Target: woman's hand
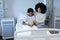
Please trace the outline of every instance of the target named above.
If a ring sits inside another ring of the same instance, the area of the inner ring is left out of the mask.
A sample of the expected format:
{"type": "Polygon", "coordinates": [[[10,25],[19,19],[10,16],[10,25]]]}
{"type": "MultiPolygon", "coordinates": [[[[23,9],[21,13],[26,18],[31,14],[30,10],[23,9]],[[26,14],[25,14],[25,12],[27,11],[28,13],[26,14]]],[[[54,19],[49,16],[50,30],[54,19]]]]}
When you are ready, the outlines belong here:
{"type": "Polygon", "coordinates": [[[35,26],[37,22],[34,20],[33,22],[35,26]]]}

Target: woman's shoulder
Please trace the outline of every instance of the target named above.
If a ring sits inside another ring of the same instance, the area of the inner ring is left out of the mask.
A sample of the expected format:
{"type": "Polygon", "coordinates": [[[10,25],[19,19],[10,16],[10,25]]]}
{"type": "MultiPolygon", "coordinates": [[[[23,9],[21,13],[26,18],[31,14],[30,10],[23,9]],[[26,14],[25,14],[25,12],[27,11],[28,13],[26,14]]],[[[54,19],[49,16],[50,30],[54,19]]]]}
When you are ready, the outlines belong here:
{"type": "Polygon", "coordinates": [[[34,15],[38,15],[36,14],[41,15],[46,15],[46,13],[43,14],[43,13],[34,12],[34,15]]]}

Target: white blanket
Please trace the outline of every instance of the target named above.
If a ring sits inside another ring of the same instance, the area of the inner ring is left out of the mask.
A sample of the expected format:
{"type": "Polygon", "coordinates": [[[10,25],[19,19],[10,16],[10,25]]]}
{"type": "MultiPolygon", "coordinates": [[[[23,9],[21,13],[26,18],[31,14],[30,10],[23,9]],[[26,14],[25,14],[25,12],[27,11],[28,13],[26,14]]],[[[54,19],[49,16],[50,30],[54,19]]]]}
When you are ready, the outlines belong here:
{"type": "Polygon", "coordinates": [[[48,33],[46,34],[50,34],[48,30],[60,30],[60,29],[56,29],[50,28],[42,28],[38,29],[36,26],[30,27],[27,25],[22,25],[18,24],[17,26],[16,24],[16,31],[14,32],[16,32],[18,36],[30,36],[31,35],[31,31],[27,31],[28,30],[41,30],[39,31],[44,30],[48,33]],[[27,32],[20,32],[22,31],[26,31],[27,32]]]}
{"type": "Polygon", "coordinates": [[[27,25],[17,25],[16,27],[16,31],[23,30],[33,30],[31,29],[35,30],[33,29],[38,29],[35,25],[31,27],[27,25]]]}
{"type": "MultiPolygon", "coordinates": [[[[29,30],[39,29],[35,26],[31,27],[27,25],[18,25],[17,23],[16,27],[16,31],[20,31],[29,30]]],[[[29,31],[27,32],[17,33],[17,35],[22,36],[30,36],[31,35],[31,31],[29,31]]]]}

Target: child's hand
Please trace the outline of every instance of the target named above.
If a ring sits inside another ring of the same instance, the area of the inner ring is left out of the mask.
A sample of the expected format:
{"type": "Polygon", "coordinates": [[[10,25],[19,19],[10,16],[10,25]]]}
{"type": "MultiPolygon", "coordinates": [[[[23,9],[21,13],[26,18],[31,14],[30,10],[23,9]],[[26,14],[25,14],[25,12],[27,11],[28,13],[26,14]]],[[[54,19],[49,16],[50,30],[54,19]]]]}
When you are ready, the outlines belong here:
{"type": "Polygon", "coordinates": [[[31,26],[31,28],[34,24],[34,22],[29,22],[29,26],[31,26]]]}
{"type": "Polygon", "coordinates": [[[24,22],[23,21],[23,25],[28,25],[28,23],[24,22]]]}

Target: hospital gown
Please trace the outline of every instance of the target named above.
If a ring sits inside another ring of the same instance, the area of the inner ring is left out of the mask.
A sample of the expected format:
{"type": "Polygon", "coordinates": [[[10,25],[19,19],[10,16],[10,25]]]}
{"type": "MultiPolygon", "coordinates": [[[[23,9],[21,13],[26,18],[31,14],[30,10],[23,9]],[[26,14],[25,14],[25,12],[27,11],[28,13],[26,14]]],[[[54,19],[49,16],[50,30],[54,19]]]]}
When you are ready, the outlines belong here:
{"type": "Polygon", "coordinates": [[[22,15],[18,18],[16,26],[16,30],[29,30],[36,29],[38,28],[34,25],[33,27],[29,27],[28,25],[23,25],[23,23],[22,25],[23,21],[28,22],[35,20],[35,17],[33,16],[31,17],[27,16],[27,13],[26,15],[22,14],[20,14],[22,15]]]}
{"type": "MultiPolygon", "coordinates": [[[[25,21],[28,25],[29,22],[33,22],[35,20],[35,16],[26,16],[26,20],[25,18],[24,23],[25,21]]],[[[38,28],[34,25],[31,27],[27,25],[23,25],[21,26],[25,29],[23,30],[30,30],[38,28]]]]}
{"type": "Polygon", "coordinates": [[[29,16],[27,15],[25,20],[23,21],[29,23],[35,21],[35,16],[29,16]]]}

